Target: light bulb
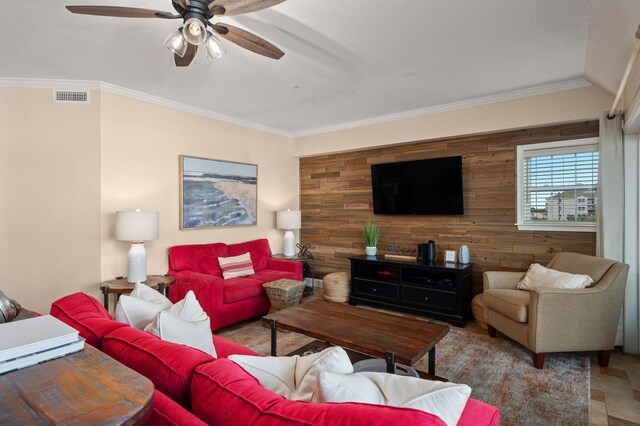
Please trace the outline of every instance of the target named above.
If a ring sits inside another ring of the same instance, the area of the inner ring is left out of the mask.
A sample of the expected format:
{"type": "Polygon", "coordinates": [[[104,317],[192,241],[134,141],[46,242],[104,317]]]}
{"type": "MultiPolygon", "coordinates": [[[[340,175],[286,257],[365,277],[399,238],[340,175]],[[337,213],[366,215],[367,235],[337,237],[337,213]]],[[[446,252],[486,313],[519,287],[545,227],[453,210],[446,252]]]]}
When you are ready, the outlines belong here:
{"type": "Polygon", "coordinates": [[[173,32],[165,39],[164,44],[167,48],[179,56],[184,58],[187,48],[187,42],[182,33],[182,28],[173,32]]]}
{"type": "Polygon", "coordinates": [[[201,33],[201,31],[200,26],[194,23],[191,23],[189,26],[189,30],[190,34],[196,37],[198,37],[201,33]]]}
{"type": "Polygon", "coordinates": [[[185,23],[183,30],[183,35],[188,42],[194,45],[199,45],[206,41],[207,33],[206,28],[203,22],[198,19],[194,18],[189,18],[185,23]]]}
{"type": "Polygon", "coordinates": [[[207,38],[205,42],[206,54],[207,52],[207,58],[211,59],[211,60],[220,58],[227,52],[223,44],[211,33],[207,31],[207,38]]]}

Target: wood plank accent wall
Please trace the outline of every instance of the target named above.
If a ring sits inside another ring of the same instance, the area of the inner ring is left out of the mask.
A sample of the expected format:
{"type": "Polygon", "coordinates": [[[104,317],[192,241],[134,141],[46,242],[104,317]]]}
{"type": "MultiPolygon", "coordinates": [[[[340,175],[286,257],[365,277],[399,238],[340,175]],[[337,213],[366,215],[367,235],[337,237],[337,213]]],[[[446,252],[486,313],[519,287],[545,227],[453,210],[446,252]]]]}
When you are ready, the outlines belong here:
{"type": "Polygon", "coordinates": [[[463,244],[468,245],[474,265],[473,283],[474,294],[482,292],[482,272],[493,270],[526,270],[532,262],[545,264],[559,251],[569,251],[594,255],[596,242],[595,233],[575,232],[550,232],[518,231],[515,225],[516,219],[516,145],[598,136],[598,121],[584,122],[474,136],[468,136],[436,141],[422,141],[388,147],[304,158],[300,159],[300,185],[302,220],[300,242],[310,244],[310,250],[316,257],[315,276],[320,279],[328,272],[349,270],[348,256],[365,254],[362,227],[368,219],[373,219],[382,230],[378,250],[379,256],[391,242],[412,247],[431,239],[436,242],[438,258],[443,258],[444,249],[456,250],[463,244]],[[403,216],[373,215],[370,164],[461,155],[463,159],[464,215],[454,216],[403,216]]]}

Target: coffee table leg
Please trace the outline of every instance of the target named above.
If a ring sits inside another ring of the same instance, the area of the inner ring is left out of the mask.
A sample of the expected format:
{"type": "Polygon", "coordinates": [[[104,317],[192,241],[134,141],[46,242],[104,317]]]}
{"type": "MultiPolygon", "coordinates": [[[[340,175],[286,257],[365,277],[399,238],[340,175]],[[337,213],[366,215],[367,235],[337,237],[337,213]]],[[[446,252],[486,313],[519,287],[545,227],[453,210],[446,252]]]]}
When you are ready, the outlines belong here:
{"type": "Polygon", "coordinates": [[[387,373],[395,374],[395,352],[391,351],[386,351],[385,354],[386,367],[387,373]]]}
{"type": "Polygon", "coordinates": [[[428,374],[433,375],[435,375],[435,364],[436,352],[435,354],[436,349],[435,346],[429,351],[428,356],[428,374]]]}
{"type": "Polygon", "coordinates": [[[271,331],[271,356],[276,356],[277,350],[277,320],[273,319],[269,320],[271,331]]]}

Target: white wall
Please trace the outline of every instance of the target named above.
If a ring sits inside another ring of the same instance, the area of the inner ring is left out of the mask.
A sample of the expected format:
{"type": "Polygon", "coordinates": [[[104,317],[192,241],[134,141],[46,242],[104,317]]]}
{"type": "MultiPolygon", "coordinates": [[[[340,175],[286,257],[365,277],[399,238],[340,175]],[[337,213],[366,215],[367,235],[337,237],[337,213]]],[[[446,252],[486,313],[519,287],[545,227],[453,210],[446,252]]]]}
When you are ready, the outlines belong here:
{"type": "Polygon", "coordinates": [[[114,240],[115,211],[137,209],[160,211],[160,240],[146,242],[149,274],[163,274],[167,272],[167,248],[174,245],[215,242],[240,242],[257,238],[268,238],[274,253],[282,251],[283,231],[275,230],[275,211],[282,209],[299,207],[298,160],[291,156],[291,141],[286,138],[199,116],[105,92],[102,96],[101,145],[101,237],[102,258],[101,276],[103,280],[126,275],[129,243],[114,240]],[[222,160],[258,164],[258,209],[256,226],[187,230],[179,230],[179,159],[180,154],[222,160]]]}
{"type": "Polygon", "coordinates": [[[469,108],[417,117],[310,136],[294,138],[293,155],[300,157],[304,157],[336,152],[348,151],[425,140],[432,140],[457,136],[488,133],[560,123],[597,119],[602,112],[609,109],[613,100],[613,95],[597,86],[588,87],[478,106],[469,108]]]}
{"type": "Polygon", "coordinates": [[[70,105],[52,103],[52,89],[34,89],[0,88],[0,289],[9,297],[15,299],[28,309],[48,314],[52,300],[80,290],[96,294],[100,277],[100,126],[100,94],[93,91],[91,104],[70,105]]]}

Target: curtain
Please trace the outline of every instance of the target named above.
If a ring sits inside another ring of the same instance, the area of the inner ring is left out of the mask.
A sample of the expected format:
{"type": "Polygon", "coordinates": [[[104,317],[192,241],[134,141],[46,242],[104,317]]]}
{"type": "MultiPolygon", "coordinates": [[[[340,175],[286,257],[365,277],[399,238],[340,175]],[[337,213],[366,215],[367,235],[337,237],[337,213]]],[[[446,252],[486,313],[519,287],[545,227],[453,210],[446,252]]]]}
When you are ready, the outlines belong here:
{"type": "MultiPolygon", "coordinates": [[[[617,113],[613,119],[608,119],[608,113],[604,112],[600,118],[600,142],[599,187],[597,247],[596,255],[602,257],[624,262],[624,160],[623,135],[621,113],[617,113]]],[[[623,328],[622,321],[623,315],[621,311],[621,316],[616,337],[616,345],[622,345],[623,328]]]]}

